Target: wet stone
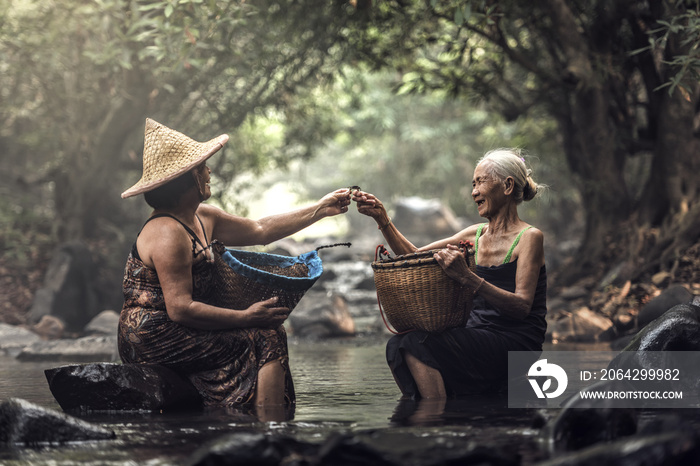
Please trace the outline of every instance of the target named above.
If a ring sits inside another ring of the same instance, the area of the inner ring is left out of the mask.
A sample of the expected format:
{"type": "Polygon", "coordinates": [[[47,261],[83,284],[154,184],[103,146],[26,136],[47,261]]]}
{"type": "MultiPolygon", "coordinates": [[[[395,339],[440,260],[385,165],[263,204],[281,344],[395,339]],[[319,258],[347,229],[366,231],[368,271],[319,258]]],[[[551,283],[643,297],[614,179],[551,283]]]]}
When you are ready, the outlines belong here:
{"type": "Polygon", "coordinates": [[[119,360],[116,334],[112,336],[102,335],[92,335],[75,339],[63,339],[47,341],[36,341],[24,347],[15,358],[21,361],[46,361],[78,363],[78,362],[113,361],[119,360]]]}
{"type": "Polygon", "coordinates": [[[40,341],[39,335],[27,329],[17,326],[0,323],[0,353],[14,357],[22,351],[24,347],[32,343],[40,341]]]}
{"type": "Polygon", "coordinates": [[[674,431],[646,436],[637,436],[621,439],[608,443],[597,444],[585,449],[559,456],[544,462],[538,463],[538,466],[599,466],[610,465],[681,466],[698,464],[698,457],[700,457],[700,447],[697,436],[694,432],[682,431],[674,431]]]}
{"type": "MultiPolygon", "coordinates": [[[[580,450],[602,442],[609,442],[624,437],[632,436],[637,433],[637,412],[632,409],[617,408],[615,404],[616,400],[598,400],[594,403],[577,394],[567,400],[558,415],[548,420],[541,432],[543,443],[547,450],[552,454],[563,452],[580,450]]],[[[593,385],[597,390],[624,389],[619,385],[625,382],[615,382],[603,381],[593,385]]]]}
{"type": "MultiPolygon", "coordinates": [[[[258,432],[238,432],[220,438],[202,447],[193,454],[188,464],[192,466],[237,465],[276,466],[282,464],[282,460],[293,458],[304,458],[313,456],[317,448],[309,444],[300,442],[289,436],[278,434],[273,434],[258,432]]],[[[295,464],[288,461],[287,464],[295,464]]]]}
{"type": "Polygon", "coordinates": [[[320,449],[315,464],[326,466],[375,465],[380,466],[398,466],[399,464],[391,459],[384,453],[379,451],[372,446],[365,443],[360,439],[351,435],[337,434],[329,437],[320,449]]]}
{"type": "Polygon", "coordinates": [[[637,334],[624,349],[624,351],[700,351],[700,307],[690,304],[680,304],[670,308],[662,315],[650,323],[637,334]]]}
{"type": "Polygon", "coordinates": [[[106,440],[115,438],[115,432],[65,414],[44,408],[22,399],[12,398],[0,404],[0,445],[36,445],[98,440],[106,440]]]}
{"type": "Polygon", "coordinates": [[[201,409],[202,399],[196,389],[188,380],[166,367],[153,364],[128,364],[94,363],[81,365],[68,365],[46,370],[45,374],[52,394],[64,411],[154,411],[201,409]]]}

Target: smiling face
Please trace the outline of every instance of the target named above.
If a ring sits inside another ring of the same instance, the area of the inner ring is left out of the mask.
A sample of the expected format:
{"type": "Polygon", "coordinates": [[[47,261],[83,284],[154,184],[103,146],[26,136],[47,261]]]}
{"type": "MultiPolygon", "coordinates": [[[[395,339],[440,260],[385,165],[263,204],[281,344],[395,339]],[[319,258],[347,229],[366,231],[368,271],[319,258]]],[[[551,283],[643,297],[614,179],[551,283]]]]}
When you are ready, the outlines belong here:
{"type": "Polygon", "coordinates": [[[472,197],[477,206],[478,213],[481,217],[488,218],[492,216],[496,211],[502,207],[506,200],[506,196],[504,190],[505,186],[493,173],[489,168],[489,162],[483,162],[478,165],[474,172],[472,184],[472,197]]]}

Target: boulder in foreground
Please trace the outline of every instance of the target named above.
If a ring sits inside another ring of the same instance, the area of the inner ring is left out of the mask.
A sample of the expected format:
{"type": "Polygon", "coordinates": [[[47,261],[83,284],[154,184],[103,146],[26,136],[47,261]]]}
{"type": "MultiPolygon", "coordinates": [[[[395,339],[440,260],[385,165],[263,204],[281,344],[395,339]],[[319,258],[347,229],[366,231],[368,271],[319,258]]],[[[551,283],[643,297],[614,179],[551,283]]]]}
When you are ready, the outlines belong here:
{"type": "Polygon", "coordinates": [[[0,445],[34,445],[114,439],[116,437],[113,431],[89,423],[71,416],[38,406],[23,399],[12,398],[0,404],[0,445]]]}
{"type": "Polygon", "coordinates": [[[63,410],[68,411],[155,411],[197,409],[202,408],[202,400],[196,389],[188,380],[166,367],[153,364],[135,364],[94,363],[79,365],[68,365],[46,370],[45,374],[52,394],[63,410]]]}

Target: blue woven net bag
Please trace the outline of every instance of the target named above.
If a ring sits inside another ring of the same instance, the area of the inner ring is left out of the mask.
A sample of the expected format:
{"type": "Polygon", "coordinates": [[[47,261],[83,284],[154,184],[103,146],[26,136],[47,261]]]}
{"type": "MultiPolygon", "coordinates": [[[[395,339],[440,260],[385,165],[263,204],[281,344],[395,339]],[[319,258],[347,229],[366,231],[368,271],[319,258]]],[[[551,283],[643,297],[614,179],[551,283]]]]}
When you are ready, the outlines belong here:
{"type": "Polygon", "coordinates": [[[217,254],[215,285],[213,304],[223,307],[242,310],[257,302],[263,301],[275,296],[279,298],[278,305],[293,309],[321,275],[323,271],[322,262],[316,250],[305,253],[295,257],[225,248],[221,243],[213,246],[217,254]]]}

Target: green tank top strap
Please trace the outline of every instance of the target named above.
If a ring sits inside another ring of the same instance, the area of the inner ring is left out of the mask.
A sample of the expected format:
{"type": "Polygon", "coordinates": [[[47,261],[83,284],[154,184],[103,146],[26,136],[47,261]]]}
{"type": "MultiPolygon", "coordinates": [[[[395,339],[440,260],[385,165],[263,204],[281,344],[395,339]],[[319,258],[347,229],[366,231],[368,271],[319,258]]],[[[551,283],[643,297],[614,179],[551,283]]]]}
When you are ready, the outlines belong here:
{"type": "Polygon", "coordinates": [[[516,237],[507,254],[503,262],[503,264],[509,263],[513,252],[515,248],[519,242],[522,236],[528,229],[532,228],[532,226],[529,226],[520,231],[520,232],[517,237],[516,237]]]}
{"type": "Polygon", "coordinates": [[[482,233],[483,228],[486,226],[486,222],[478,225],[476,233],[474,250],[475,254],[474,253],[475,264],[479,265],[478,264],[478,242],[480,237],[482,233]]]}

